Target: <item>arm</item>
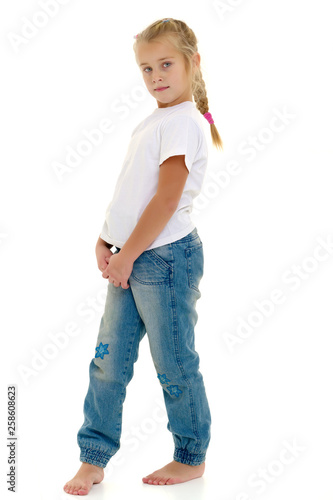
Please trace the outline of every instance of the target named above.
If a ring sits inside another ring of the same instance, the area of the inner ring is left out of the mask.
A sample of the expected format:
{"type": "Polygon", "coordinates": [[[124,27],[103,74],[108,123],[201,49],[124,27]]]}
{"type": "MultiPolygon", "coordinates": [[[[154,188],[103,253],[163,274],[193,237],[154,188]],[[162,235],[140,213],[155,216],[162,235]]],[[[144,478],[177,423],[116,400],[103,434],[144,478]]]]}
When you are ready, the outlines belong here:
{"type": "Polygon", "coordinates": [[[113,246],[104,240],[100,238],[100,235],[96,244],[96,248],[100,245],[105,246],[110,249],[113,246]]]}
{"type": "Polygon", "coordinates": [[[177,207],[183,191],[189,172],[185,164],[185,155],[171,156],[160,166],[158,185],[156,193],[146,207],[127,241],[121,249],[124,258],[133,263],[141,254],[155,239],[161,232],[174,213],[177,207]]]}

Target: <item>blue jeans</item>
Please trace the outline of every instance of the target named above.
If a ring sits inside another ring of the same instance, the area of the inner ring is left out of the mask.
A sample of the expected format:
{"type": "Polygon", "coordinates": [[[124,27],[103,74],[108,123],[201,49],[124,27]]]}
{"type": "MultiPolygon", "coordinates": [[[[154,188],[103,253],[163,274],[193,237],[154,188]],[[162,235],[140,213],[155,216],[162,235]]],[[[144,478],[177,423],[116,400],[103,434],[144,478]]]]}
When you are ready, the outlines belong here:
{"type": "Polygon", "coordinates": [[[177,241],[145,251],[135,260],[127,289],[108,284],[106,302],[95,349],[96,353],[89,366],[89,385],[84,404],[84,422],[77,435],[77,441],[80,448],[80,461],[89,463],[105,468],[110,458],[119,450],[122,422],[122,412],[127,386],[133,376],[133,366],[138,357],[139,343],[147,332],[150,349],[157,376],[162,388],[168,419],[167,429],[172,433],[175,447],[173,460],[190,465],[199,465],[204,462],[210,438],[211,417],[202,375],[199,370],[199,356],[195,349],[194,330],[197,321],[196,302],[201,296],[199,283],[203,275],[204,263],[202,242],[196,229],[177,241]]]}

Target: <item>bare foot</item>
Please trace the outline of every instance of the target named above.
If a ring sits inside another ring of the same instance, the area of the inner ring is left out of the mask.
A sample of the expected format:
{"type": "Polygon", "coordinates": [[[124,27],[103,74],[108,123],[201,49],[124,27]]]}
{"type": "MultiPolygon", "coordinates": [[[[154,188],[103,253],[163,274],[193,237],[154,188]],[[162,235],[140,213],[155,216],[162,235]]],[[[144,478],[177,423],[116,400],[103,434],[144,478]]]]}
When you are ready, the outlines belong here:
{"type": "Polygon", "coordinates": [[[63,488],[66,493],[76,495],[87,495],[89,492],[93,484],[100,483],[104,477],[104,473],[103,468],[89,463],[83,462],[80,468],[77,473],[72,480],[68,481],[63,488]]]}
{"type": "Polygon", "coordinates": [[[173,461],[164,467],[145,477],[142,480],[144,483],[158,485],[168,485],[180,483],[184,482],[201,477],[203,475],[205,468],[205,462],[197,466],[193,466],[181,463],[176,461],[173,461]]]}

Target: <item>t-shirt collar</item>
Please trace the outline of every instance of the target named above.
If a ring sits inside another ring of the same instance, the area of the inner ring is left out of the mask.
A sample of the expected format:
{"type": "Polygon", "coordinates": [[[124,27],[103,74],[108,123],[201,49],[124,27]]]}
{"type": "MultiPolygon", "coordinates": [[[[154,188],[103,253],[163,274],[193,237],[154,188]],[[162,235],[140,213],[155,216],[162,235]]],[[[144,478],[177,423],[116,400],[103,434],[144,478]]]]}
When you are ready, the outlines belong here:
{"type": "Polygon", "coordinates": [[[190,107],[195,107],[195,103],[192,101],[185,101],[183,102],[173,106],[159,108],[159,107],[154,110],[154,112],[159,112],[163,111],[163,112],[167,110],[171,110],[175,109],[189,106],[190,107]]]}

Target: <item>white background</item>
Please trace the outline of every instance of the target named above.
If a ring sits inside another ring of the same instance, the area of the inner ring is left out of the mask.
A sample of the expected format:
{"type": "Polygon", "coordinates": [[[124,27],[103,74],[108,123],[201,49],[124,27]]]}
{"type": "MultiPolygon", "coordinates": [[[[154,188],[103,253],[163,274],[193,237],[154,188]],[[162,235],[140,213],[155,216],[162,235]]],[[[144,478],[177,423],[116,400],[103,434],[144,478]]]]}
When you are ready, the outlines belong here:
{"type": "Polygon", "coordinates": [[[332,43],[329,1],[214,1],[120,2],[73,0],[63,3],[53,17],[44,14],[45,23],[22,41],[29,22],[40,23],[43,1],[17,1],[1,5],[1,206],[0,219],[2,372],[1,381],[1,489],[6,492],[7,454],[7,385],[17,384],[17,499],[68,499],[62,488],[80,466],[76,434],[83,421],[83,402],[88,386],[88,367],[94,351],[108,281],[102,278],[95,261],[95,246],[134,126],[155,109],[157,103],[147,92],[134,58],[132,37],[158,18],[171,17],[184,20],[197,35],[210,108],[224,144],[224,152],[214,150],[207,130],[210,147],[209,170],[202,193],[200,209],[192,216],[204,245],[205,271],[201,284],[196,340],[213,419],[212,434],[204,478],[175,486],[146,486],[140,478],[172,460],[173,442],[161,410],[162,394],[150,356],[147,338],[142,341],[133,379],[128,388],[123,421],[124,442],[117,458],[109,463],[104,481],[91,489],[90,498],[159,498],[203,500],[309,499],[326,500],[333,499],[332,472],[332,289],[333,267],[332,188],[332,43]],[[68,148],[75,148],[104,119],[110,119],[116,127],[73,168],[59,179],[53,164],[65,164],[68,148]],[[242,338],[236,330],[241,321],[255,325],[242,338]],[[258,303],[272,304],[269,314],[260,313],[258,303]],[[226,332],[239,341],[229,348],[226,332]],[[284,451],[287,443],[297,448],[293,455],[284,451]],[[70,322],[75,324],[76,336],[67,334],[70,322]],[[230,164],[237,165],[237,174],[230,176],[230,164]],[[62,339],[63,345],[56,347],[55,338],[62,339]],[[280,303],[271,302],[279,293],[280,303]],[[114,109],[122,103],[122,113],[114,109]]]}

